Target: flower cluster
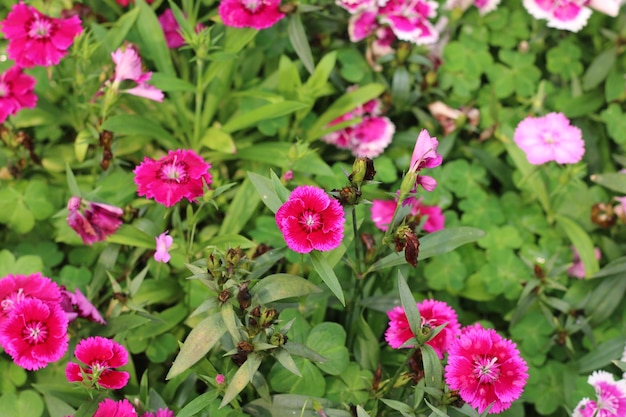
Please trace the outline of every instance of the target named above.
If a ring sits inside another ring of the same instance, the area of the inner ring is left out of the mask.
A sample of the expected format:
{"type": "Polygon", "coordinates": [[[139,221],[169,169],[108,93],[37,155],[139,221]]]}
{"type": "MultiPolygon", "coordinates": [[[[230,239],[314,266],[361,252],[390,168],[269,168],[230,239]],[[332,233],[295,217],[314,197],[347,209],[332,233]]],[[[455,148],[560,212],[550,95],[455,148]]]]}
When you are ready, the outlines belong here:
{"type": "Polygon", "coordinates": [[[596,371],[588,377],[588,383],[594,388],[596,395],[596,401],[585,397],[580,401],[574,410],[572,417],[614,417],[626,415],[626,379],[622,379],[615,381],[614,377],[611,373],[604,371],[596,371]]]}
{"type": "Polygon", "coordinates": [[[128,362],[128,353],[124,347],[115,341],[102,337],[96,336],[81,340],[76,347],[74,355],[83,365],[72,362],[67,363],[65,373],[69,382],[83,382],[87,387],[91,387],[95,386],[110,389],[120,389],[126,386],[130,376],[128,372],[113,370],[124,365],[128,362]]]}
{"type": "Polygon", "coordinates": [[[221,0],[218,10],[219,15],[224,25],[237,28],[243,28],[245,27],[257,29],[265,29],[270,27],[286,16],[280,9],[280,0],[221,0]]]}
{"type": "Polygon", "coordinates": [[[67,221],[69,225],[82,239],[85,244],[91,245],[96,242],[105,240],[107,236],[111,235],[121,226],[123,211],[121,208],[105,204],[90,202],[74,196],[69,199],[67,207],[68,211],[67,221]]]}
{"type": "Polygon", "coordinates": [[[384,43],[388,46],[388,39],[390,35],[394,38],[420,45],[435,43],[438,39],[439,33],[429,20],[436,17],[437,2],[428,0],[419,0],[408,2],[404,0],[389,0],[385,1],[369,0],[338,0],[337,4],[346,10],[351,14],[348,25],[349,38],[353,42],[357,42],[375,34],[379,40],[385,39],[384,43]],[[379,29],[388,29],[386,33],[378,32],[379,29]]]}
{"type": "Polygon", "coordinates": [[[34,93],[35,79],[23,73],[23,68],[31,68],[35,66],[43,66],[47,67],[55,65],[65,56],[75,37],[82,33],[81,21],[76,15],[66,19],[53,18],[43,14],[33,7],[20,2],[13,6],[6,18],[0,22],[0,29],[8,40],[7,53],[9,58],[15,61],[15,65],[0,75],[0,123],[4,122],[9,115],[14,115],[23,108],[34,108],[38,98],[34,93]]]}
{"type": "Polygon", "coordinates": [[[523,0],[523,5],[530,14],[537,19],[543,19],[547,20],[547,25],[553,28],[577,32],[585,26],[594,9],[609,16],[616,17],[619,11],[620,5],[620,0],[523,0]]]}
{"type": "MultiPolygon", "coordinates": [[[[361,118],[361,121],[323,136],[322,140],[339,148],[351,150],[352,154],[357,157],[362,157],[373,158],[380,155],[387,146],[391,143],[395,130],[395,125],[386,117],[380,116],[382,111],[382,102],[378,99],[374,99],[356,108],[352,111],[330,122],[328,126],[332,126],[342,123],[347,122],[361,118]]],[[[348,89],[349,92],[357,87],[353,86],[348,89]]]]}
{"type": "MultiPolygon", "coordinates": [[[[445,219],[441,208],[437,206],[430,206],[422,204],[422,200],[417,198],[407,198],[403,204],[411,204],[411,215],[419,221],[423,217],[427,217],[423,225],[423,230],[429,233],[444,229],[445,219]]],[[[397,205],[397,200],[373,200],[371,208],[371,217],[376,226],[382,231],[386,231],[393,218],[397,205]]]]}
{"type": "Polygon", "coordinates": [[[520,122],[514,132],[514,141],[526,154],[528,161],[532,164],[537,165],[552,161],[562,164],[570,164],[580,162],[585,152],[585,146],[580,128],[571,125],[569,120],[561,113],[550,113],[542,117],[528,117],[520,122]]]}
{"type": "Polygon", "coordinates": [[[343,210],[339,202],[332,198],[322,189],[312,186],[299,186],[293,190],[289,198],[277,211],[275,217],[277,225],[283,235],[288,247],[298,253],[308,253],[313,250],[328,251],[337,248],[342,242],[344,230],[344,215],[343,210]]]}
{"type": "Polygon", "coordinates": [[[167,155],[157,161],[146,157],[142,163],[133,170],[135,176],[134,180],[138,188],[138,195],[153,198],[160,204],[170,207],[185,198],[191,202],[204,194],[204,187],[210,185],[212,177],[209,171],[211,164],[206,162],[196,153],[192,150],[178,149],[180,150],[170,150],[167,155]]]}

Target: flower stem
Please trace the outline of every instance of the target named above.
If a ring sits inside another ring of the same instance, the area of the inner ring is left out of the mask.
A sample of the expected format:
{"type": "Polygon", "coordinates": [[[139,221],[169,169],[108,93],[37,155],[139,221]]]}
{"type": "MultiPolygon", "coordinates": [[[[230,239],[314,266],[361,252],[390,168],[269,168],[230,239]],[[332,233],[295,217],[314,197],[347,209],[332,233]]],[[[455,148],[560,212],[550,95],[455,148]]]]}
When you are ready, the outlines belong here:
{"type": "Polygon", "coordinates": [[[194,121],[193,144],[194,149],[198,147],[200,142],[201,136],[201,122],[202,118],[203,96],[203,84],[202,86],[203,75],[204,61],[196,56],[196,81],[195,102],[194,121]]]}
{"type": "Polygon", "coordinates": [[[362,268],[361,259],[361,246],[360,248],[357,226],[356,210],[356,206],[352,206],[351,217],[352,215],[352,222],[354,237],[354,244],[356,267],[356,276],[357,280],[361,280],[361,272],[362,268]]]}

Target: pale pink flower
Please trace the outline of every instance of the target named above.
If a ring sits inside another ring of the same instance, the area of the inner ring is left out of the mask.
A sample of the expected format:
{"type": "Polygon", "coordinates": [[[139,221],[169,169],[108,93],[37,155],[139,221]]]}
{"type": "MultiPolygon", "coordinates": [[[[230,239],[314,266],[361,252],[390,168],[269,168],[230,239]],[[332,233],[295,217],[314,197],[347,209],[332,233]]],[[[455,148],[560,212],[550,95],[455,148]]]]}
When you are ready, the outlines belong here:
{"type": "Polygon", "coordinates": [[[124,49],[120,48],[111,53],[112,59],[116,66],[115,73],[111,87],[114,90],[160,102],[162,102],[164,96],[162,91],[148,83],[151,77],[152,72],[143,73],[142,66],[142,61],[134,47],[129,46],[124,49]],[[120,84],[125,80],[134,81],[137,85],[129,89],[119,90],[120,84]]]}
{"type": "Polygon", "coordinates": [[[291,194],[289,198],[278,210],[275,215],[277,226],[283,235],[288,247],[297,253],[308,253],[313,250],[328,251],[335,249],[340,245],[343,238],[344,228],[344,212],[339,202],[331,197],[322,189],[312,186],[298,186],[291,194]]]}
{"type": "Polygon", "coordinates": [[[423,129],[418,136],[414,148],[408,172],[417,173],[416,186],[419,184],[427,191],[431,191],[435,189],[437,184],[436,180],[432,177],[418,174],[424,168],[433,168],[441,165],[442,161],[442,156],[437,153],[438,142],[435,137],[431,137],[427,130],[423,129]]]}
{"type": "Polygon", "coordinates": [[[597,11],[604,14],[608,15],[612,17],[616,17],[618,16],[621,5],[626,3],[624,0],[590,0],[587,5],[588,7],[597,11]]]}
{"type": "Polygon", "coordinates": [[[157,237],[155,237],[156,243],[156,252],[154,253],[154,257],[155,261],[165,263],[169,262],[171,257],[168,251],[173,243],[173,237],[169,236],[167,231],[162,233],[157,237]]]}
{"type": "Polygon", "coordinates": [[[121,226],[123,211],[121,208],[111,205],[92,202],[74,196],[69,199],[67,207],[68,211],[67,223],[80,236],[85,244],[91,245],[95,242],[100,241],[104,241],[106,237],[112,234],[121,226]]]}
{"type": "Polygon", "coordinates": [[[0,74],[0,123],[3,123],[9,115],[14,115],[23,108],[34,108],[37,102],[37,97],[34,93],[34,88],[36,80],[32,77],[23,73],[22,68],[13,66],[5,72],[0,74]]]}
{"type": "Polygon", "coordinates": [[[25,68],[36,66],[50,66],[57,65],[61,59],[65,56],[75,37],[83,31],[79,17],[75,16],[65,19],[52,18],[41,13],[33,7],[26,5],[22,1],[14,5],[4,21],[0,22],[1,30],[9,41],[7,51],[9,58],[14,60],[18,66],[25,68]]]}
{"type": "Polygon", "coordinates": [[[357,157],[366,157],[372,159],[380,155],[391,142],[395,131],[395,125],[386,117],[375,117],[365,116],[360,123],[353,127],[351,142],[351,146],[352,154],[357,157]]]}
{"type": "Polygon", "coordinates": [[[218,11],[224,25],[239,28],[247,27],[257,29],[264,29],[272,26],[286,15],[279,10],[280,0],[221,0],[218,11]]]}
{"type": "Polygon", "coordinates": [[[174,412],[168,409],[160,409],[155,413],[147,412],[141,415],[143,416],[140,417],[175,417],[174,412]]]}
{"type": "Polygon", "coordinates": [[[526,363],[521,357],[515,343],[502,337],[492,329],[471,328],[463,332],[460,336],[451,346],[448,352],[448,363],[445,369],[445,380],[450,389],[459,391],[460,397],[481,413],[492,403],[489,413],[496,414],[509,408],[513,402],[521,396],[524,387],[528,378],[528,368],[526,363]]]}
{"type": "Polygon", "coordinates": [[[576,32],[582,29],[586,24],[592,12],[589,8],[585,6],[588,0],[523,0],[523,5],[530,14],[537,19],[548,19],[548,27],[576,32]]]}
{"type": "Polygon", "coordinates": [[[588,398],[583,398],[574,410],[572,417],[616,417],[626,415],[626,380],[623,379],[616,381],[611,373],[604,371],[596,371],[588,377],[588,383],[594,388],[597,398],[597,402],[588,398]]]}
{"type": "Polygon", "coordinates": [[[622,196],[624,197],[614,197],[614,200],[616,200],[618,204],[614,207],[614,212],[625,224],[626,222],[626,196],[622,196]]]}
{"type": "Polygon", "coordinates": [[[132,171],[135,175],[134,181],[138,187],[138,195],[153,199],[169,208],[184,198],[192,202],[204,194],[204,187],[211,185],[212,177],[209,171],[211,164],[206,162],[193,150],[178,149],[169,151],[167,156],[162,157],[158,161],[145,157],[143,162],[132,171]]]}
{"type": "MultiPolygon", "coordinates": [[[[178,48],[184,45],[185,41],[181,33],[181,29],[176,19],[172,10],[168,8],[157,18],[163,30],[167,46],[171,49],[178,48]]],[[[198,23],[195,28],[196,33],[201,31],[204,27],[202,24],[198,23]]]]}
{"type": "MultiPolygon", "coordinates": [[[[421,328],[425,330],[432,330],[441,325],[446,324],[446,326],[432,339],[425,343],[432,347],[440,359],[441,359],[460,332],[460,325],[455,311],[448,305],[445,302],[429,299],[416,303],[421,317],[421,328]]],[[[403,307],[398,306],[387,312],[388,318],[390,319],[389,326],[385,333],[385,339],[392,348],[409,347],[413,346],[404,344],[414,336],[409,326],[408,320],[405,311],[403,307]]]]}
{"type": "Polygon", "coordinates": [[[537,165],[552,161],[562,164],[580,162],[585,152],[585,146],[580,128],[571,125],[569,120],[561,113],[550,113],[542,117],[528,117],[520,122],[514,132],[514,141],[526,154],[528,161],[532,164],[537,165]]]}
{"type": "Polygon", "coordinates": [[[370,10],[377,7],[377,0],[336,0],[336,4],[348,11],[350,14],[354,14],[362,10],[370,10]]]}
{"type": "Polygon", "coordinates": [[[44,303],[52,305],[60,303],[62,298],[61,290],[59,286],[49,278],[38,272],[28,275],[10,274],[0,279],[0,326],[19,304],[27,299],[38,299],[44,303]]]}
{"type": "Polygon", "coordinates": [[[61,306],[68,317],[70,323],[79,317],[88,319],[89,320],[106,326],[106,322],[102,317],[95,306],[88,300],[78,288],[72,293],[63,287],[61,291],[62,295],[61,306]]]}
{"type": "MultiPolygon", "coordinates": [[[[445,218],[440,207],[436,206],[429,206],[422,204],[421,199],[411,198],[407,198],[404,204],[411,204],[411,216],[427,216],[423,226],[423,230],[430,233],[443,229],[445,224],[445,218]]],[[[386,231],[391,221],[397,205],[397,200],[372,200],[371,213],[372,220],[381,231],[386,231]]]]}
{"type": "Polygon", "coordinates": [[[480,14],[483,15],[495,10],[499,4],[500,4],[501,0],[474,0],[474,4],[478,9],[480,14]]]}
{"type": "MultiPolygon", "coordinates": [[[[576,278],[581,279],[585,278],[586,274],[585,268],[576,249],[572,246],[573,258],[573,264],[568,268],[567,273],[568,275],[576,278]]],[[[601,260],[601,253],[598,247],[594,248],[594,253],[597,260],[601,260]]]]}
{"type": "Polygon", "coordinates": [[[67,316],[58,304],[47,303],[36,298],[27,298],[16,305],[0,326],[0,343],[17,365],[29,370],[36,370],[44,367],[49,363],[57,361],[62,358],[67,350],[68,344],[67,330],[68,324],[67,316]]]}
{"type": "Polygon", "coordinates": [[[118,371],[114,369],[126,365],[128,361],[128,353],[124,347],[113,340],[98,336],[82,339],[77,345],[74,353],[76,357],[83,365],[72,362],[67,363],[65,373],[69,382],[84,382],[89,386],[97,386],[109,389],[121,389],[128,383],[129,377],[129,373],[124,371],[118,371]]]}
{"type": "Polygon", "coordinates": [[[96,411],[93,417],[136,417],[137,414],[132,404],[126,399],[115,401],[111,399],[107,398],[100,402],[96,411]]]}

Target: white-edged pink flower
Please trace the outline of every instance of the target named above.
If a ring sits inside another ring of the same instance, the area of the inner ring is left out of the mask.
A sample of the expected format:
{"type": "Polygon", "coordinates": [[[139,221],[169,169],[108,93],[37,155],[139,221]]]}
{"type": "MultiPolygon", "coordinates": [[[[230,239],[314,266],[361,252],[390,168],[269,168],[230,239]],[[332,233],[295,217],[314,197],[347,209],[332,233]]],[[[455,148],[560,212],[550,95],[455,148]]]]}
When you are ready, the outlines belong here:
{"type": "Polygon", "coordinates": [[[355,126],[353,130],[352,141],[352,152],[355,157],[366,157],[371,159],[380,155],[391,142],[395,131],[395,125],[386,117],[364,117],[361,123],[355,126]]]}
{"type": "Polygon", "coordinates": [[[573,412],[572,417],[614,417],[626,415],[626,380],[623,379],[616,381],[611,373],[604,371],[596,371],[588,377],[588,383],[594,388],[597,398],[597,402],[588,398],[583,398],[579,403],[573,412]]]}
{"type": "Polygon", "coordinates": [[[537,165],[552,161],[562,164],[568,164],[580,162],[585,152],[585,146],[582,136],[582,131],[577,127],[571,125],[569,120],[561,113],[550,113],[542,117],[528,117],[519,123],[514,133],[514,141],[526,154],[528,161],[532,164],[537,165]]]}
{"type": "Polygon", "coordinates": [[[112,59],[116,66],[112,87],[114,90],[118,90],[121,82],[125,80],[135,81],[137,85],[131,89],[119,90],[122,92],[156,101],[162,102],[164,96],[162,91],[147,83],[151,79],[152,72],[143,73],[142,68],[142,62],[136,50],[131,46],[124,49],[119,48],[111,54],[112,59]]]}
{"type": "Polygon", "coordinates": [[[169,253],[169,249],[173,243],[173,237],[169,236],[167,231],[154,238],[156,241],[156,252],[154,253],[154,257],[155,261],[165,263],[169,262],[171,257],[169,253]]]}
{"type": "Polygon", "coordinates": [[[546,19],[549,27],[576,32],[582,29],[586,24],[592,12],[586,5],[589,0],[523,0],[523,4],[527,11],[534,17],[538,19],[546,19]]]}
{"type": "Polygon", "coordinates": [[[474,4],[478,9],[480,14],[483,15],[495,10],[499,4],[500,4],[501,0],[474,0],[474,4]]]}
{"type": "Polygon", "coordinates": [[[590,8],[594,10],[612,17],[617,17],[620,9],[621,5],[626,4],[625,0],[590,0],[587,5],[590,8]]]}

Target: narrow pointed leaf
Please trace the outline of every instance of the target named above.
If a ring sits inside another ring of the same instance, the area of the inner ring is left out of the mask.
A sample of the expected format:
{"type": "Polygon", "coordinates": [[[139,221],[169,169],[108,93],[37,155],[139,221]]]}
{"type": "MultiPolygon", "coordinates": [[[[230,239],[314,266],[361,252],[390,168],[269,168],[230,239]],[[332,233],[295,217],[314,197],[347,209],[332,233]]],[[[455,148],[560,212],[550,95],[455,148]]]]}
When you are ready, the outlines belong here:
{"type": "Polygon", "coordinates": [[[318,250],[313,250],[310,255],[314,268],[331,291],[339,300],[344,307],[345,305],[345,300],[342,288],[334,271],[329,264],[327,259],[318,250]]]}
{"type": "Polygon", "coordinates": [[[253,352],[254,353],[249,354],[246,361],[237,371],[229,383],[220,406],[220,408],[231,402],[248,384],[251,381],[254,374],[258,369],[262,361],[261,357],[253,352]]]}
{"type": "Polygon", "coordinates": [[[404,277],[400,271],[398,271],[398,287],[401,303],[405,311],[409,324],[410,329],[414,335],[418,335],[421,327],[421,317],[414,298],[408,285],[404,277]]]}

